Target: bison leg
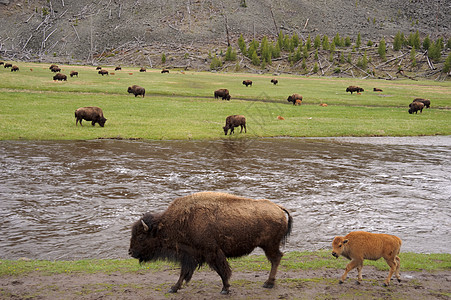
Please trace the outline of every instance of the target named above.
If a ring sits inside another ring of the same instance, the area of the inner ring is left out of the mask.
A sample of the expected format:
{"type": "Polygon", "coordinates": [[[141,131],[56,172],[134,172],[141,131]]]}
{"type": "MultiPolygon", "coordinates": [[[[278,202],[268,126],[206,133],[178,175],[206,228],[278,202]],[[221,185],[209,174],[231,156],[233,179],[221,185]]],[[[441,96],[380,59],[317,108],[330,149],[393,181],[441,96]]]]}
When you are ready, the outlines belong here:
{"type": "Polygon", "coordinates": [[[272,249],[268,248],[267,249],[263,248],[264,251],[267,258],[271,263],[271,268],[270,273],[268,279],[264,284],[263,287],[266,288],[273,288],[275,283],[276,275],[279,264],[283,255],[281,251],[280,251],[278,247],[279,243],[277,243],[277,248],[272,249]]]}
{"type": "Polygon", "coordinates": [[[172,286],[168,292],[171,293],[176,293],[182,286],[184,279],[187,284],[191,279],[193,274],[197,266],[196,262],[193,259],[184,257],[186,258],[182,259],[180,276],[177,282],[172,286]]]}
{"type": "Polygon", "coordinates": [[[345,271],[339,281],[340,285],[341,284],[346,280],[348,272],[349,272],[361,264],[362,262],[358,260],[353,259],[346,267],[345,271]]]}
{"type": "Polygon", "coordinates": [[[399,270],[398,265],[399,267],[398,260],[400,259],[396,257],[392,259],[385,259],[387,263],[390,267],[389,273],[387,279],[385,280],[383,285],[385,286],[389,286],[391,278],[393,274],[393,273],[397,273],[396,276],[399,282],[399,280],[400,280],[398,276],[399,276],[399,270]]]}
{"type": "Polygon", "coordinates": [[[213,255],[207,258],[207,262],[210,267],[218,273],[221,278],[223,283],[223,287],[221,291],[221,294],[229,294],[229,288],[230,286],[229,281],[232,272],[230,266],[227,261],[227,259],[222,250],[218,249],[216,253],[216,255],[213,255]]]}
{"type": "Polygon", "coordinates": [[[96,121],[92,121],[92,126],[95,126],[96,121]]]}

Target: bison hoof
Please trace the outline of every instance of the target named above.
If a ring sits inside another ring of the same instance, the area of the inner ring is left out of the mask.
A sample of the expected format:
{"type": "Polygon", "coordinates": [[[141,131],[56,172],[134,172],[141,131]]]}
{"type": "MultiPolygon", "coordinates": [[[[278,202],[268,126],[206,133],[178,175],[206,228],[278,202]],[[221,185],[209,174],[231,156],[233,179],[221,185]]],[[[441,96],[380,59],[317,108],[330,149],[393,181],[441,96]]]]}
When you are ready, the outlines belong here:
{"type": "Polygon", "coordinates": [[[168,293],[177,293],[177,289],[171,288],[168,290],[168,293]]]}
{"type": "Polygon", "coordinates": [[[356,285],[360,285],[362,283],[360,281],[356,281],[356,285]]]}
{"type": "Polygon", "coordinates": [[[263,286],[264,288],[268,288],[269,289],[274,287],[274,283],[269,283],[265,282],[263,286]]]}
{"type": "Polygon", "coordinates": [[[229,290],[223,290],[225,289],[221,290],[220,294],[224,295],[228,295],[229,294],[229,290]]]}
{"type": "Polygon", "coordinates": [[[401,280],[402,279],[397,279],[400,284],[401,280]]]}
{"type": "Polygon", "coordinates": [[[343,284],[344,282],[341,280],[339,280],[339,284],[343,284]]]}
{"type": "Polygon", "coordinates": [[[382,286],[386,287],[390,286],[386,283],[382,283],[384,284],[382,286]]]}

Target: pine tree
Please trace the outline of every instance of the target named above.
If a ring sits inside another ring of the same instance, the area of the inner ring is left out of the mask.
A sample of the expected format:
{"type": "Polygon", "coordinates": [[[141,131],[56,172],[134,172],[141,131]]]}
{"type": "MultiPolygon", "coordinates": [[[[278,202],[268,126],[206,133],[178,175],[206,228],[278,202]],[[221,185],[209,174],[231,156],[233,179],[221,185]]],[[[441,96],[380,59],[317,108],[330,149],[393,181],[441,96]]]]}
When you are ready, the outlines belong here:
{"type": "Polygon", "coordinates": [[[443,71],[445,73],[449,73],[451,69],[451,52],[447,57],[444,64],[443,71]]]}
{"type": "Polygon", "coordinates": [[[243,35],[241,34],[238,40],[238,44],[241,52],[243,55],[246,55],[246,45],[243,35]]]}
{"type": "Polygon", "coordinates": [[[251,56],[252,64],[256,66],[259,66],[260,64],[261,63],[259,58],[256,52],[255,50],[251,56]]]}
{"type": "Polygon", "coordinates": [[[378,49],[378,53],[381,58],[385,61],[386,59],[386,45],[385,40],[386,39],[382,38],[379,43],[378,49]]]}
{"type": "Polygon", "coordinates": [[[317,35],[314,40],[314,48],[317,49],[321,46],[321,37],[318,35],[317,35]]]}
{"type": "Polygon", "coordinates": [[[393,45],[393,50],[395,51],[399,51],[402,47],[403,44],[401,32],[399,30],[395,37],[393,45]]]}
{"type": "Polygon", "coordinates": [[[429,34],[423,41],[423,50],[428,50],[431,44],[431,42],[429,36],[429,34]]]}
{"type": "Polygon", "coordinates": [[[226,62],[227,61],[235,61],[237,57],[237,55],[236,51],[233,50],[232,46],[229,46],[227,49],[225,57],[226,62]]]}
{"type": "Polygon", "coordinates": [[[361,45],[361,35],[359,31],[357,38],[356,45],[356,46],[358,49],[361,45]]]}
{"type": "Polygon", "coordinates": [[[330,45],[328,36],[326,35],[324,35],[322,41],[322,46],[324,50],[329,50],[330,45]]]}
{"type": "Polygon", "coordinates": [[[306,43],[307,52],[308,51],[310,51],[312,47],[311,42],[311,38],[309,33],[306,43]]]}
{"type": "Polygon", "coordinates": [[[416,54],[415,47],[412,47],[410,56],[412,65],[412,67],[415,67],[417,65],[416,58],[416,54]]]}

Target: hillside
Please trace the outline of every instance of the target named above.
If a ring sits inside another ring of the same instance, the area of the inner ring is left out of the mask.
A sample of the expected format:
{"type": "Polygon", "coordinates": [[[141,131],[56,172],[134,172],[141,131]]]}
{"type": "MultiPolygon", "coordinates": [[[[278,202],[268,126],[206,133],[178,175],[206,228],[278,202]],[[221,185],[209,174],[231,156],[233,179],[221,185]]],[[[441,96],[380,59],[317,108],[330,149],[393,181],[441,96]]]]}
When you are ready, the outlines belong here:
{"type": "Polygon", "coordinates": [[[354,40],[360,31],[363,40],[379,41],[384,36],[389,42],[398,31],[407,34],[418,31],[423,39],[427,34],[432,38],[443,37],[448,40],[451,29],[451,4],[445,0],[430,1],[416,0],[357,0],[353,1],[339,0],[310,1],[304,0],[240,0],[230,1],[208,0],[154,0],[103,0],[97,1],[77,0],[0,0],[0,55],[5,59],[71,63],[145,65],[152,67],[161,67],[161,54],[165,53],[169,59],[166,64],[170,67],[187,67],[195,69],[210,69],[210,53],[219,54],[227,48],[226,27],[228,31],[230,43],[237,49],[237,39],[241,33],[247,41],[264,36],[275,39],[280,31],[290,35],[296,33],[304,42],[308,36],[325,35],[332,37],[338,33],[354,40]]]}

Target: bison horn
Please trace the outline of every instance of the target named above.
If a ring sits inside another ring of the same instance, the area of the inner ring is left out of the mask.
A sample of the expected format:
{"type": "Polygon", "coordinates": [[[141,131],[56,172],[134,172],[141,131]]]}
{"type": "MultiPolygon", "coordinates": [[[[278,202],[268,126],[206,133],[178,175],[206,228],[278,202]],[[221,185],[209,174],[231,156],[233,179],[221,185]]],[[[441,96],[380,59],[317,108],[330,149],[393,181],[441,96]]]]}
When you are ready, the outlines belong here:
{"type": "Polygon", "coordinates": [[[144,228],[145,229],[143,230],[147,232],[149,229],[148,225],[147,225],[142,219],[141,222],[144,228]]]}

